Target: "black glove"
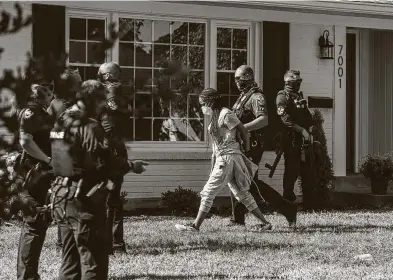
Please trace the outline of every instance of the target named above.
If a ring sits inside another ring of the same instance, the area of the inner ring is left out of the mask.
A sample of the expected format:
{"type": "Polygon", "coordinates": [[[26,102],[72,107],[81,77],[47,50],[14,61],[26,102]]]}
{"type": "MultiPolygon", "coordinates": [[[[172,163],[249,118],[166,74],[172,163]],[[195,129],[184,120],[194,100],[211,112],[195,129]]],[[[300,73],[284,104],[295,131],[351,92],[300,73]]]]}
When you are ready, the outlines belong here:
{"type": "Polygon", "coordinates": [[[137,173],[135,174],[140,174],[144,172],[145,170],[144,166],[150,165],[149,164],[149,163],[142,160],[133,160],[135,161],[130,161],[130,164],[132,172],[137,173]]]}

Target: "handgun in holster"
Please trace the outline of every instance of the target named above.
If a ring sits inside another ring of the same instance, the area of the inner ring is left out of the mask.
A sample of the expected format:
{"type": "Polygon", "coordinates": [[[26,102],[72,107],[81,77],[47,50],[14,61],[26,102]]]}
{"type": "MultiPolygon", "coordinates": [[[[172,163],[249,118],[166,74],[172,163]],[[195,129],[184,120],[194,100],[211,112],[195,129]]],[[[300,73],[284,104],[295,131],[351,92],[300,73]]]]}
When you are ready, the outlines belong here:
{"type": "Polygon", "coordinates": [[[107,180],[106,180],[94,186],[86,195],[93,203],[97,204],[101,202],[104,198],[106,198],[110,191],[113,191],[114,187],[113,183],[111,181],[107,180]]]}

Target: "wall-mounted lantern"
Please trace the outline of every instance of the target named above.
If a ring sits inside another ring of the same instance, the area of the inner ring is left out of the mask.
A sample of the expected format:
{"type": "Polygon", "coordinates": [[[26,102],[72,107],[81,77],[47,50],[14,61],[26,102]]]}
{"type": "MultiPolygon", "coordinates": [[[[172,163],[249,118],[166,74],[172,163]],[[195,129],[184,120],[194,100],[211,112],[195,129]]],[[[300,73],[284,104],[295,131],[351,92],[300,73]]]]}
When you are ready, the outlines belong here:
{"type": "Polygon", "coordinates": [[[328,30],[324,30],[322,37],[321,35],[319,39],[320,55],[320,59],[332,59],[334,58],[333,54],[334,50],[334,45],[333,43],[329,41],[329,36],[330,34],[328,30]]]}

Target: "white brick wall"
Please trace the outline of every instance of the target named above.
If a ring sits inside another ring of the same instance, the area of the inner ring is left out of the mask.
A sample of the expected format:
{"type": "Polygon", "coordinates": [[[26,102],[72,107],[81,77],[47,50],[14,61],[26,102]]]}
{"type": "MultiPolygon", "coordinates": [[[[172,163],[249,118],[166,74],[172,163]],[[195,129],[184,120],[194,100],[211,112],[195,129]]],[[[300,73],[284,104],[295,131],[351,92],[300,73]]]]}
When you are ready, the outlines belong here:
{"type": "MultiPolygon", "coordinates": [[[[21,66],[23,72],[23,69],[26,64],[27,58],[26,53],[32,51],[32,25],[24,28],[17,33],[9,35],[0,36],[0,46],[5,49],[1,56],[0,63],[0,75],[3,76],[3,69],[11,69],[16,71],[17,67],[21,66]]],[[[0,6],[0,10],[4,10],[15,15],[14,2],[2,2],[0,6]]],[[[23,9],[24,15],[25,16],[31,15],[31,4],[27,3],[20,3],[23,9]]]]}

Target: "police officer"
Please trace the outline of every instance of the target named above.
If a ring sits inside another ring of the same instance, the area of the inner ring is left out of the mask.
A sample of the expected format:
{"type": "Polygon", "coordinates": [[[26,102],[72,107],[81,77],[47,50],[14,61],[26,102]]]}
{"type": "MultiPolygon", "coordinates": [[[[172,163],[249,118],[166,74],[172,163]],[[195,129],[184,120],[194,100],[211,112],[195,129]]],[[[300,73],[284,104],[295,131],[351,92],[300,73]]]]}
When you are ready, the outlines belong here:
{"type": "Polygon", "coordinates": [[[313,183],[313,178],[310,166],[301,161],[302,146],[303,140],[310,141],[309,129],[312,125],[312,116],[307,106],[300,88],[302,81],[299,70],[290,70],[285,73],[284,78],[285,85],[284,90],[279,91],[276,99],[277,113],[280,117],[283,128],[282,135],[282,141],[285,163],[285,169],[283,179],[283,196],[290,201],[296,201],[296,196],[294,193],[294,185],[300,173],[302,180],[303,204],[310,203],[309,195],[309,191],[313,183]]]}
{"type": "Polygon", "coordinates": [[[51,132],[53,170],[56,177],[52,190],[52,206],[55,220],[59,223],[61,230],[61,236],[63,243],[63,255],[59,278],[61,280],[69,279],[78,280],[97,280],[108,279],[108,246],[106,246],[106,214],[105,208],[107,189],[113,179],[119,176],[123,176],[131,170],[136,173],[142,173],[147,163],[142,161],[129,161],[121,157],[115,156],[112,152],[111,142],[106,138],[104,129],[97,120],[102,112],[106,105],[105,88],[99,81],[93,80],[83,82],[76,104],[69,108],[62,114],[51,132]]]}
{"type": "MultiPolygon", "coordinates": [[[[250,138],[251,148],[249,153],[247,154],[255,164],[259,166],[264,150],[264,134],[268,124],[268,118],[265,97],[262,91],[255,82],[253,69],[246,65],[241,65],[235,72],[235,82],[241,94],[233,106],[233,110],[250,134],[250,138]]],[[[295,226],[297,209],[295,205],[289,201],[285,200],[281,195],[268,185],[258,178],[258,173],[256,173],[251,186],[250,191],[259,205],[263,205],[263,199],[274,207],[287,218],[290,226],[295,226]]],[[[242,204],[238,203],[231,194],[232,206],[232,217],[231,221],[236,224],[244,224],[246,210],[242,204]]]]}
{"type": "MultiPolygon", "coordinates": [[[[76,98],[76,95],[80,88],[82,81],[79,71],[68,68],[56,78],[54,83],[55,87],[54,97],[49,106],[47,110],[48,114],[52,117],[54,122],[59,118],[60,114],[64,112],[68,107],[72,105],[76,98]]],[[[62,248],[60,233],[61,235],[60,228],[58,228],[58,239],[56,243],[57,248],[62,248]]]]}
{"type": "MultiPolygon", "coordinates": [[[[117,155],[126,159],[128,158],[127,150],[123,139],[131,113],[128,106],[129,102],[127,96],[123,94],[120,81],[121,69],[119,65],[113,62],[101,64],[98,71],[98,80],[104,84],[107,89],[106,102],[107,100],[106,112],[102,115],[101,124],[105,130],[106,135],[113,146],[117,155]]],[[[108,230],[111,230],[111,234],[113,238],[112,248],[114,252],[126,252],[126,249],[124,240],[123,217],[123,204],[121,198],[121,187],[124,180],[123,176],[114,179],[114,190],[109,194],[107,203],[108,225],[108,230]]]]}
{"type": "MultiPolygon", "coordinates": [[[[25,160],[30,161],[33,165],[39,162],[45,165],[50,165],[51,161],[51,147],[49,139],[50,131],[52,127],[52,121],[46,110],[53,97],[53,82],[44,80],[46,78],[39,78],[31,87],[31,93],[25,106],[18,112],[19,130],[19,142],[25,155],[25,160]]],[[[29,203],[30,207],[24,211],[24,217],[19,244],[17,264],[17,279],[23,280],[30,279],[40,279],[38,273],[38,267],[39,259],[48,226],[48,222],[44,213],[38,212],[37,209],[45,204],[51,178],[48,176],[44,176],[30,189],[24,191],[23,196],[29,203]]]]}

